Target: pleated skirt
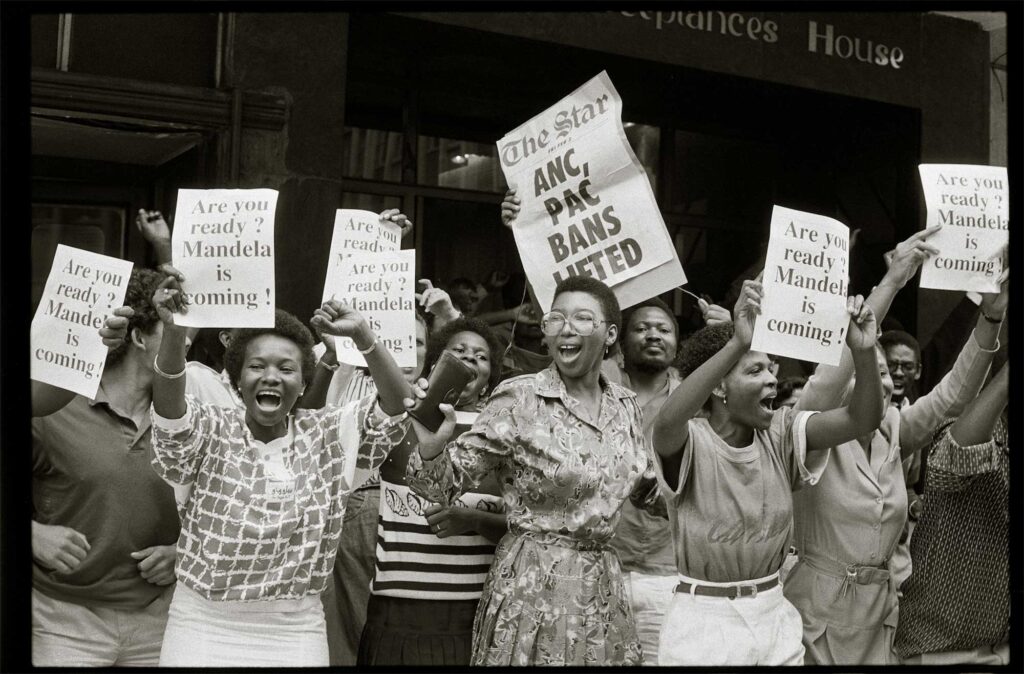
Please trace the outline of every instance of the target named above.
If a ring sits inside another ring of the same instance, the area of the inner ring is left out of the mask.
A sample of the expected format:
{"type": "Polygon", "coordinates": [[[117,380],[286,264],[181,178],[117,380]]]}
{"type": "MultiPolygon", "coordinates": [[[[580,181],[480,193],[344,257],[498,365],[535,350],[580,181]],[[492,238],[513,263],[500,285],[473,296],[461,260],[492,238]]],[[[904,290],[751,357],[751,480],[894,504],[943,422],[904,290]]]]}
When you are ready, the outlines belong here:
{"type": "Polygon", "coordinates": [[[401,665],[443,665],[464,666],[470,664],[473,623],[479,600],[429,600],[371,595],[367,608],[367,614],[358,649],[357,665],[378,666],[401,665]]]}
{"type": "Polygon", "coordinates": [[[559,536],[522,532],[507,534],[500,543],[481,597],[474,624],[472,664],[477,666],[540,665],[642,665],[642,653],[633,617],[627,600],[618,557],[613,550],[594,542],[569,540],[559,536]]]}

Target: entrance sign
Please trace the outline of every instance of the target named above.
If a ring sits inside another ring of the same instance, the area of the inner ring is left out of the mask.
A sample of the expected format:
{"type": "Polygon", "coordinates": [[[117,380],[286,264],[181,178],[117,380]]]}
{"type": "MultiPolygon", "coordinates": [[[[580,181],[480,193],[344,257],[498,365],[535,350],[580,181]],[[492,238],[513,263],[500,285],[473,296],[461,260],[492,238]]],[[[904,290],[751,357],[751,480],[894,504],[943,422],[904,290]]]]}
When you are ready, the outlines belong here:
{"type": "MultiPolygon", "coordinates": [[[[415,339],[415,249],[380,252],[364,252],[347,255],[336,263],[332,245],[332,260],[329,266],[323,294],[323,302],[333,298],[343,301],[357,310],[366,318],[382,345],[388,349],[399,367],[415,367],[417,363],[415,339]]],[[[338,361],[362,367],[366,367],[366,361],[351,339],[344,337],[334,337],[338,361]]]]}
{"type": "Polygon", "coordinates": [[[98,332],[107,317],[123,303],[133,264],[128,261],[58,244],[42,296],[31,325],[31,344],[30,375],[32,379],[72,391],[90,399],[95,399],[108,351],[98,332]]]}
{"type": "Polygon", "coordinates": [[[762,280],[763,290],[761,313],[757,318],[752,339],[751,350],[830,365],[839,365],[849,320],[846,309],[849,277],[849,227],[831,218],[781,207],[773,206],[770,237],[762,280]]]}
{"type": "Polygon", "coordinates": [[[929,243],[939,249],[940,253],[926,260],[922,267],[920,288],[986,292],[999,292],[998,278],[1003,270],[1002,250],[1008,242],[1008,183],[1006,167],[963,165],[922,164],[919,168],[927,209],[927,226],[943,225],[941,229],[929,238],[929,243]]]}
{"type": "Polygon", "coordinates": [[[621,120],[622,101],[604,70],[574,92],[502,138],[497,145],[501,166],[508,184],[516,189],[522,205],[512,228],[525,271],[543,311],[550,310],[557,282],[570,276],[584,275],[596,278],[612,287],[624,308],[686,282],[645,173],[627,141],[621,120]]]}
{"type": "Polygon", "coordinates": [[[217,189],[205,190],[179,189],[172,239],[172,264],[184,275],[183,294],[189,303],[187,313],[175,315],[175,324],[190,327],[273,327],[275,303],[274,222],[278,192],[270,189],[217,189]]]}

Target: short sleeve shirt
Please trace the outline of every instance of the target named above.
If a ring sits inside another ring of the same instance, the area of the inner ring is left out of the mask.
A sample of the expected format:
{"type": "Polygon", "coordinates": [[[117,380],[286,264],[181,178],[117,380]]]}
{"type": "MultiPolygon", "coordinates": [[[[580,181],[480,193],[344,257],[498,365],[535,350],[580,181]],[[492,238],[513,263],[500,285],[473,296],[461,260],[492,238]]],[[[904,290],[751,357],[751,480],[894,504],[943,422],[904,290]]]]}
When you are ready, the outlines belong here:
{"type": "Polygon", "coordinates": [[[659,478],[669,501],[669,515],[674,529],[678,572],[682,575],[711,582],[735,582],[766,577],[779,570],[785,557],[792,530],[793,490],[805,482],[815,483],[827,461],[829,449],[817,456],[811,469],[805,462],[805,424],[811,413],[784,408],[776,411],[769,428],[755,431],[752,444],[742,448],[731,447],[715,433],[707,419],[690,419],[688,439],[684,445],[677,490],[673,491],[665,482],[659,466],[659,478]]]}

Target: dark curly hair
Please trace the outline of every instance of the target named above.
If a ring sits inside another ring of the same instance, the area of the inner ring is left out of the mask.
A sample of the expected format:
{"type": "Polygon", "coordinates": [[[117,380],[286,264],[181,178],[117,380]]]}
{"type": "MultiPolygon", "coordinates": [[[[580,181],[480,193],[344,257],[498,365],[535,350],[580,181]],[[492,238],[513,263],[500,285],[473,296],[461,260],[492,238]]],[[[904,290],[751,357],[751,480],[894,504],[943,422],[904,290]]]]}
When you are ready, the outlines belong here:
{"type": "Polygon", "coordinates": [[[311,331],[293,315],[280,309],[275,309],[275,325],[271,328],[247,328],[235,330],[230,344],[224,354],[224,365],[232,385],[237,390],[248,344],[257,337],[267,334],[278,335],[294,342],[299,348],[302,355],[301,371],[304,383],[309,384],[312,380],[316,363],[316,359],[313,350],[314,341],[311,331]]]}
{"type": "Polygon", "coordinates": [[[778,409],[778,403],[790,397],[795,389],[804,387],[807,381],[806,377],[797,375],[780,378],[777,382],[777,394],[772,403],[773,409],[778,409]]]}
{"type": "Polygon", "coordinates": [[[137,329],[146,334],[151,333],[160,321],[158,314],[152,303],[152,297],[157,287],[165,277],[160,273],[152,269],[136,267],[131,272],[125,296],[124,305],[130,306],[135,314],[129,319],[126,339],[117,347],[109,351],[106,357],[106,366],[112,366],[124,358],[130,347],[133,329],[137,329]]]}
{"type": "Polygon", "coordinates": [[[427,349],[423,372],[428,373],[439,358],[451,338],[459,332],[472,332],[477,334],[485,340],[489,348],[490,368],[490,374],[488,382],[488,390],[492,392],[500,380],[501,368],[501,357],[504,347],[485,321],[476,318],[460,317],[429,334],[427,349]]]}
{"type": "Polygon", "coordinates": [[[589,294],[597,300],[601,306],[604,320],[610,325],[614,324],[617,328],[617,334],[621,335],[622,325],[622,315],[618,301],[611,288],[599,280],[586,276],[571,276],[559,282],[555,290],[554,299],[566,292],[581,292],[589,294]]]}
{"type": "Polygon", "coordinates": [[[729,322],[705,327],[695,332],[681,344],[676,365],[682,377],[688,376],[701,366],[725,346],[734,333],[733,323],[729,322]]]}

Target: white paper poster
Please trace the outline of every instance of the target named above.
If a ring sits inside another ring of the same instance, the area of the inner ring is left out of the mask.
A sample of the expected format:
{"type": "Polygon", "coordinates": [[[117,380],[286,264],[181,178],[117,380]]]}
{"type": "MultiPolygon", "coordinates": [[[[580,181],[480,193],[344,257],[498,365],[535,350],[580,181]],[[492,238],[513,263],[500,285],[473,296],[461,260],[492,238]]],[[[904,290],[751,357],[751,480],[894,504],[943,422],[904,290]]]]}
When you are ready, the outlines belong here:
{"type": "Polygon", "coordinates": [[[334,264],[348,255],[363,252],[383,252],[400,250],[401,227],[391,222],[381,222],[379,214],[369,211],[353,209],[337,209],[336,214],[330,252],[330,264],[334,264]]]}
{"type": "Polygon", "coordinates": [[[927,209],[927,226],[943,225],[941,229],[928,239],[928,243],[939,249],[940,253],[929,258],[922,266],[920,288],[986,292],[999,292],[997,280],[1003,269],[1001,253],[1008,240],[1009,195],[1006,168],[978,165],[922,164],[919,168],[927,209]]]}
{"type": "Polygon", "coordinates": [[[31,379],[63,388],[91,399],[95,399],[108,351],[98,332],[107,317],[123,303],[133,264],[128,261],[58,244],[40,303],[37,308],[31,327],[31,379]]]}
{"type": "Polygon", "coordinates": [[[621,121],[622,101],[604,70],[574,92],[502,138],[497,145],[501,166],[509,186],[516,188],[522,207],[512,228],[523,265],[543,311],[550,308],[558,281],[581,274],[594,277],[612,287],[624,308],[685,283],[685,278],[644,170],[629,145],[621,121]]]}
{"type": "Polygon", "coordinates": [[[183,292],[189,302],[187,314],[175,314],[175,324],[190,327],[273,327],[275,304],[274,223],[278,192],[270,189],[220,189],[202,190],[180,189],[178,195],[172,239],[172,265],[184,275],[183,292]]]}
{"type": "Polygon", "coordinates": [[[775,206],[772,214],[770,238],[762,280],[763,292],[760,314],[756,320],[751,350],[818,363],[838,366],[849,322],[849,315],[846,310],[849,279],[849,228],[840,222],[827,217],[775,206]]]}
{"type": "MultiPolygon", "coordinates": [[[[399,367],[416,367],[415,326],[415,249],[393,251],[354,253],[335,264],[333,260],[329,266],[323,294],[323,302],[333,298],[343,301],[361,313],[367,320],[383,346],[389,350],[399,367]]],[[[358,366],[366,366],[365,360],[350,338],[334,338],[339,361],[358,366]]]]}

